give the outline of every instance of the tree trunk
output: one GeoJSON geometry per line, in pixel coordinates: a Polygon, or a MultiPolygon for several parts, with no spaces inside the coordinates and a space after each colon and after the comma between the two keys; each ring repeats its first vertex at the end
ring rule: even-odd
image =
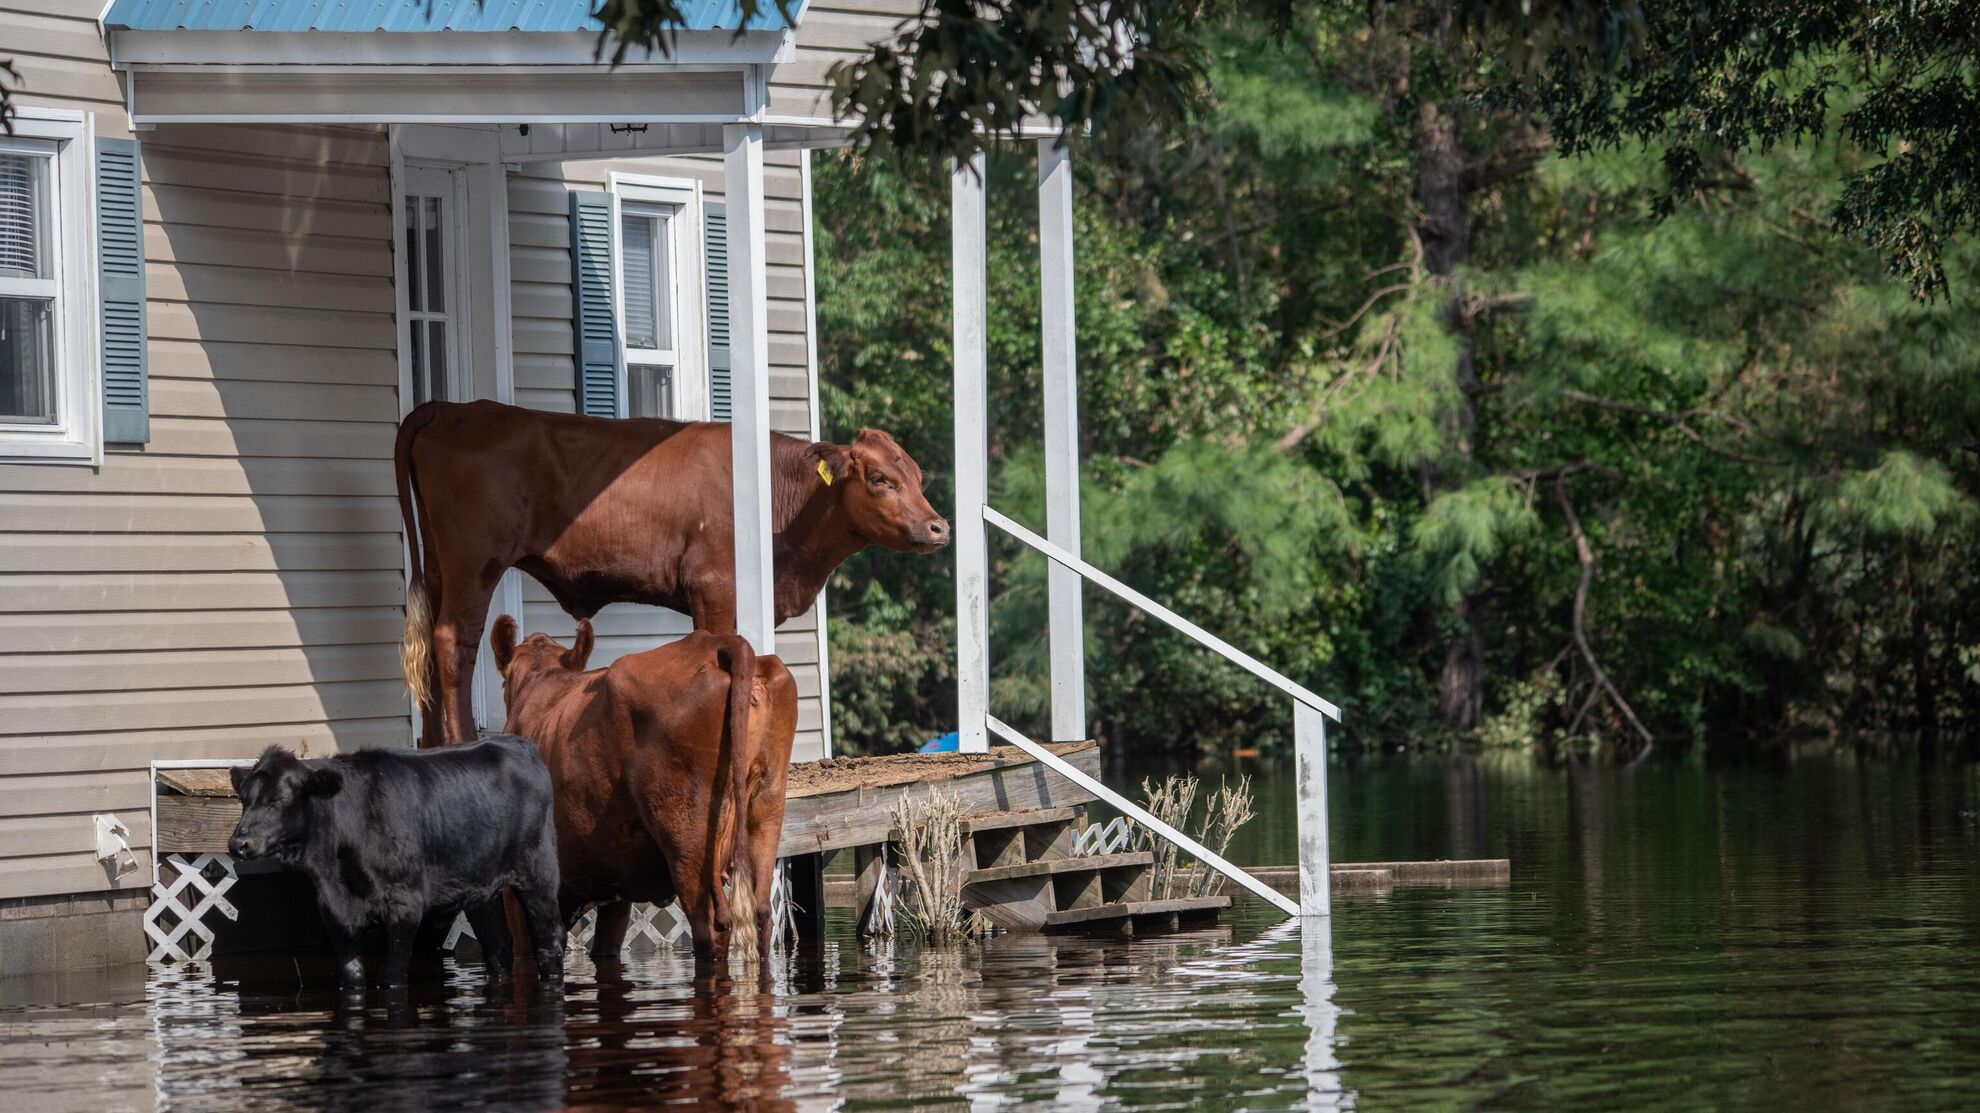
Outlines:
{"type": "MultiPolygon", "coordinates": [[[[1457,116],[1428,97],[1419,106],[1417,133],[1416,231],[1422,245],[1425,272],[1445,289],[1445,325],[1458,337],[1458,352],[1453,369],[1455,400],[1445,419],[1446,457],[1430,467],[1427,486],[1430,495],[1460,487],[1471,474],[1478,384],[1470,324],[1462,312],[1456,274],[1469,257],[1469,195],[1457,116]]],[[[1440,713],[1446,725],[1457,731],[1472,731],[1482,719],[1484,675],[1483,651],[1475,598],[1467,594],[1451,608],[1461,628],[1449,643],[1439,682],[1440,713]]]]}

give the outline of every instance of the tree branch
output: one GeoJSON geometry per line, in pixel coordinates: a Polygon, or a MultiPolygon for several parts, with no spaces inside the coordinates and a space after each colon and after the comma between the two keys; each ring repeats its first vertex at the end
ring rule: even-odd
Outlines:
{"type": "Polygon", "coordinates": [[[1573,602],[1571,631],[1574,642],[1597,684],[1620,714],[1635,730],[1644,744],[1632,760],[1639,760],[1654,748],[1654,739],[1597,660],[1586,633],[1587,600],[1595,566],[1592,549],[1568,494],[1568,483],[1572,475],[1564,471],[1555,477],[1555,493],[1568,525],[1580,568],[1580,576],[1573,602]]]}
{"type": "Polygon", "coordinates": [[[1771,467],[1784,466],[1784,461],[1745,453],[1716,444],[1708,440],[1688,424],[1688,418],[1708,417],[1745,427],[1743,421],[1715,410],[1695,409],[1678,414],[1665,413],[1645,407],[1590,395],[1578,390],[1566,389],[1560,395],[1570,401],[1600,409],[1653,419],[1670,427],[1709,452],[1738,462],[1771,467]]]}

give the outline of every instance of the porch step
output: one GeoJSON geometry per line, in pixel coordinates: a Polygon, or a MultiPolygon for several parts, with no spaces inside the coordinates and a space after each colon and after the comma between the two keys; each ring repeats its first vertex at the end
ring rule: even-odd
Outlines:
{"type": "Polygon", "coordinates": [[[1154,859],[1153,852],[1143,851],[1109,855],[1060,858],[972,870],[964,876],[964,888],[975,885],[1064,874],[1152,866],[1154,859]]]}
{"type": "Polygon", "coordinates": [[[1083,809],[1083,805],[1052,808],[1023,809],[992,814],[972,816],[963,821],[964,830],[969,833],[981,833],[1036,824],[1044,824],[1075,821],[1083,809]]]}
{"type": "Polygon", "coordinates": [[[1044,929],[1101,930],[1146,933],[1178,930],[1181,924],[1215,920],[1218,914],[1232,903],[1228,895],[1152,900],[1122,901],[1090,907],[1050,912],[1044,918],[1044,929]]]}

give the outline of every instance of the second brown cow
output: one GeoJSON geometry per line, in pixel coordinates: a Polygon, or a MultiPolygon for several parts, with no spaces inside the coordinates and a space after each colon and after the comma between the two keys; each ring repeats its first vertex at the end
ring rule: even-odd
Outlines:
{"type": "MultiPolygon", "coordinates": [[[[688,612],[696,630],[727,633],[736,626],[730,425],[641,419],[607,420],[479,402],[421,404],[402,421],[395,450],[398,495],[412,557],[404,647],[406,677],[424,713],[423,745],[473,738],[471,685],[475,661],[493,593],[503,572],[518,567],[542,583],[573,618],[588,618],[610,602],[637,602],[688,612]]],[[[949,526],[923,496],[921,468],[886,433],[867,429],[848,446],[773,436],[771,470],[776,622],[806,611],[830,574],[847,558],[873,544],[897,551],[933,552],[948,542],[949,526]]]]}
{"type": "Polygon", "coordinates": [[[516,642],[516,621],[505,614],[496,620],[490,645],[503,676],[509,731],[534,740],[551,775],[561,888],[557,899],[567,927],[586,904],[600,904],[592,953],[615,957],[624,940],[633,900],[664,904],[679,897],[699,961],[727,956],[733,928],[767,952],[771,888],[783,823],[786,783],[797,718],[796,683],[777,656],[755,656],[743,637],[697,632],[669,645],[620,658],[607,668],[586,671],[593,640],[589,622],[583,620],[569,650],[541,632],[516,642]]]}

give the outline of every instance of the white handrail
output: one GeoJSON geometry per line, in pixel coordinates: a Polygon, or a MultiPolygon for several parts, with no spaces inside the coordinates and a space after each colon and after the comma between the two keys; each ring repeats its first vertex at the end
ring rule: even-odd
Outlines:
{"type": "Polygon", "coordinates": [[[984,519],[1055,562],[1076,572],[1209,648],[1300,702],[1323,713],[1337,722],[1341,722],[1341,713],[1336,706],[1150,598],[1057,546],[986,504],[983,509],[984,519]]]}
{"type": "Polygon", "coordinates": [[[1047,766],[1189,852],[1199,861],[1225,875],[1290,916],[1301,916],[1301,906],[1189,837],[1181,831],[1157,818],[1146,810],[996,718],[989,714],[986,718],[989,729],[1047,766]]]}

